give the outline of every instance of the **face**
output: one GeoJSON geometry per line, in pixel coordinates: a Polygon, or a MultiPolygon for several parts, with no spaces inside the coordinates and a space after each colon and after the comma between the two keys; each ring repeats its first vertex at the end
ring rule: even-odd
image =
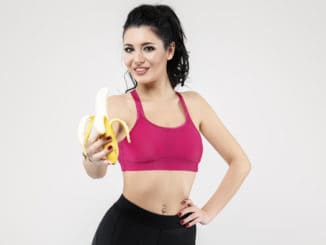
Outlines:
{"type": "Polygon", "coordinates": [[[131,27],[126,30],[123,38],[124,46],[124,62],[128,70],[132,75],[135,80],[139,83],[148,83],[156,81],[161,79],[167,77],[167,61],[173,58],[174,50],[175,46],[173,41],[167,50],[164,49],[164,44],[162,40],[151,30],[149,26],[141,26],[139,27],[131,27]]]}

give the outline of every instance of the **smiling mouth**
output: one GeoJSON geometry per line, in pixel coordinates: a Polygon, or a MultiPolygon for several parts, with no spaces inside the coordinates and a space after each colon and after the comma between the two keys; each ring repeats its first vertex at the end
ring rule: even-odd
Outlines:
{"type": "Polygon", "coordinates": [[[149,69],[150,68],[140,67],[139,68],[135,68],[134,70],[137,75],[144,75],[149,69]]]}

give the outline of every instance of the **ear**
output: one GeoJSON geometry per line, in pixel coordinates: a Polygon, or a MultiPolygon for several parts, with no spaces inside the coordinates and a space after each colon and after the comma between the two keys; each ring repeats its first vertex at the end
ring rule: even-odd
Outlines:
{"type": "Polygon", "coordinates": [[[175,41],[171,42],[168,48],[168,58],[166,59],[171,60],[173,58],[175,50],[175,42],[173,42],[175,41]]]}

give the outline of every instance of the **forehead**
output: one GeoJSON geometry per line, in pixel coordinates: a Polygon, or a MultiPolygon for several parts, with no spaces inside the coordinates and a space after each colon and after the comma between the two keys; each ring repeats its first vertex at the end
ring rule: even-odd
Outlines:
{"type": "Polygon", "coordinates": [[[134,45],[140,45],[143,43],[148,42],[157,43],[161,41],[157,36],[151,29],[149,26],[140,26],[138,27],[129,27],[125,32],[123,40],[125,45],[129,44],[134,45]]]}

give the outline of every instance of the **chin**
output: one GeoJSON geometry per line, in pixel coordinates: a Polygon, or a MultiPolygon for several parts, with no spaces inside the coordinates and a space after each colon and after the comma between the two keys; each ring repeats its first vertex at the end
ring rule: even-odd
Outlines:
{"type": "Polygon", "coordinates": [[[138,84],[139,83],[146,84],[150,83],[154,81],[153,79],[149,79],[141,76],[137,77],[138,76],[134,76],[134,77],[138,84]]]}
{"type": "Polygon", "coordinates": [[[144,84],[149,84],[153,82],[154,81],[149,80],[145,79],[147,80],[143,79],[136,79],[137,83],[144,84]]]}

